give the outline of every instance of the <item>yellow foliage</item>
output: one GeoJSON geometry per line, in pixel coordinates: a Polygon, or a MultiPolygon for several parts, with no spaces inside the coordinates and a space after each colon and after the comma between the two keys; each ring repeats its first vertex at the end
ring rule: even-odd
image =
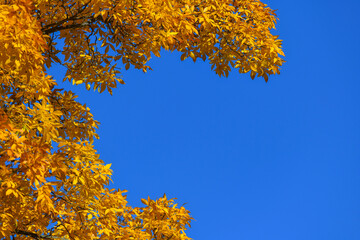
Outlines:
{"type": "Polygon", "coordinates": [[[189,57],[195,62],[198,58],[208,61],[218,76],[228,76],[231,69],[236,68],[241,73],[250,72],[250,77],[261,76],[267,81],[270,74],[279,74],[279,67],[283,64],[281,41],[269,31],[275,28],[276,18],[274,11],[258,0],[60,0],[0,0],[0,203],[0,239],[10,239],[12,235],[19,239],[188,239],[185,232],[192,218],[184,207],[177,207],[173,200],[164,196],[158,200],[142,199],[146,207],[134,208],[128,205],[123,191],[107,189],[112,172],[109,164],[105,166],[93,146],[93,140],[98,137],[95,131],[99,124],[94,120],[89,108],[77,102],[74,93],[57,88],[56,81],[46,73],[54,62],[67,68],[65,79],[77,85],[83,84],[89,89],[112,92],[118,83],[124,83],[120,76],[119,63],[127,70],[131,66],[145,72],[151,68],[148,63],[152,56],[160,56],[161,49],[182,52],[181,61],[189,57]],[[56,45],[59,40],[63,43],[61,47],[56,45]]]}

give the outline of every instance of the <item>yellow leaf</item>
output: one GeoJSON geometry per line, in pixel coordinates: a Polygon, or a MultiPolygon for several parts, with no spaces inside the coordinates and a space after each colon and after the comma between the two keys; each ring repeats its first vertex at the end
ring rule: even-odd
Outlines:
{"type": "Polygon", "coordinates": [[[145,199],[141,199],[141,202],[146,205],[148,205],[148,201],[145,199]]]}
{"type": "Polygon", "coordinates": [[[112,164],[111,163],[106,165],[105,164],[104,169],[109,170],[112,164]]]}
{"type": "Polygon", "coordinates": [[[251,71],[250,75],[252,79],[254,79],[256,75],[256,72],[255,71],[251,71]]]}
{"type": "Polygon", "coordinates": [[[13,193],[13,190],[12,189],[8,189],[6,192],[6,196],[11,195],[9,194],[13,193]]]}

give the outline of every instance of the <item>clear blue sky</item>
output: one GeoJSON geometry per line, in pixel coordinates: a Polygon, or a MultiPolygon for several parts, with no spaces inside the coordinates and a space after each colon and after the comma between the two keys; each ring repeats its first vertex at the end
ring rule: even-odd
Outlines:
{"type": "MultiPolygon", "coordinates": [[[[270,0],[264,1],[277,10],[279,21],[276,32],[284,42],[286,61],[279,76],[272,76],[267,84],[263,79],[251,80],[249,76],[232,72],[228,78],[220,78],[211,70],[209,64],[198,61],[195,65],[191,59],[181,62],[179,54],[163,52],[161,59],[152,59],[151,66],[155,70],[145,74],[132,69],[123,73],[126,84],[115,91],[114,96],[84,92],[83,86],[75,88],[81,102],[87,103],[95,117],[102,124],[98,132],[102,138],[95,144],[105,163],[112,163],[114,186],[128,191],[130,205],[141,206],[140,198],[159,198],[165,193],[170,197],[176,197],[179,203],[185,203],[195,220],[187,235],[199,240],[220,240],[224,239],[259,240],[360,240],[360,81],[359,77],[360,51],[359,14],[360,0],[343,1],[307,0],[302,1],[270,0]]],[[[60,79],[60,75],[55,73],[55,78],[60,79]]]]}

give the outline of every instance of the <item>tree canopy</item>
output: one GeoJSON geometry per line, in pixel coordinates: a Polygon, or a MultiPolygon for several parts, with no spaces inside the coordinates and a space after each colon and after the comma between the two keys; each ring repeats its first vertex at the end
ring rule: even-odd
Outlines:
{"type": "Polygon", "coordinates": [[[95,131],[99,125],[85,104],[80,104],[72,91],[58,88],[56,81],[47,72],[52,66],[60,64],[66,68],[65,80],[77,85],[84,84],[87,89],[112,92],[118,83],[124,83],[120,76],[122,70],[132,66],[145,72],[151,69],[148,63],[152,56],[160,57],[161,49],[182,52],[181,61],[189,57],[195,61],[199,58],[208,61],[214,71],[220,76],[227,76],[232,69],[268,80],[269,75],[278,74],[282,60],[281,40],[270,31],[275,28],[277,18],[274,11],[258,0],[16,0],[0,0],[0,199],[0,239],[190,239],[185,232],[192,219],[188,210],[164,196],[156,200],[142,199],[143,207],[130,207],[123,190],[108,188],[111,176],[110,164],[104,164],[94,148],[93,143],[98,136],[95,131]]]}

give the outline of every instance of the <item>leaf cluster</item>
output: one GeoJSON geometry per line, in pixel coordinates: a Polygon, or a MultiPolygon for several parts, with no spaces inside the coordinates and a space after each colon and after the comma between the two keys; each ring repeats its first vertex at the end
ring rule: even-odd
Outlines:
{"type": "Polygon", "coordinates": [[[73,92],[58,88],[56,81],[46,73],[55,63],[64,66],[67,71],[64,79],[76,85],[83,84],[89,89],[112,92],[118,83],[124,83],[120,76],[122,68],[128,69],[132,66],[145,72],[151,68],[148,63],[152,56],[160,57],[161,49],[182,52],[181,61],[187,58],[207,60],[218,76],[227,76],[233,68],[242,73],[250,72],[251,77],[260,76],[267,81],[269,75],[279,73],[279,68],[284,61],[279,57],[283,54],[279,38],[270,33],[275,27],[276,17],[274,11],[258,0],[39,0],[0,0],[0,239],[189,239],[185,232],[192,219],[188,210],[175,204],[173,199],[168,199],[165,195],[157,200],[143,199],[144,207],[129,207],[124,191],[108,188],[112,172],[109,164],[104,164],[94,148],[93,143],[99,123],[94,118],[87,106],[78,102],[73,92]]]}

